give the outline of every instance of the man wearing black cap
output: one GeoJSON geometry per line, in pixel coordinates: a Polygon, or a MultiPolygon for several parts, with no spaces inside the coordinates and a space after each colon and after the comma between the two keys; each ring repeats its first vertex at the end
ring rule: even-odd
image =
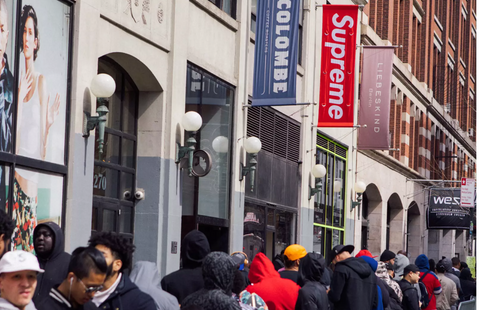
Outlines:
{"type": "Polygon", "coordinates": [[[413,285],[418,283],[420,276],[420,270],[417,266],[413,264],[408,264],[404,269],[403,279],[399,283],[401,289],[403,293],[402,306],[403,310],[420,310],[420,305],[417,291],[413,285]]]}
{"type": "Polygon", "coordinates": [[[329,293],[329,299],[334,305],[333,310],[368,309],[376,309],[378,301],[376,276],[367,262],[360,258],[351,257],[351,253],[355,250],[353,245],[337,245],[332,250],[331,255],[334,266],[334,271],[329,293]]]}
{"type": "Polygon", "coordinates": [[[392,265],[394,265],[395,261],[395,257],[396,257],[395,253],[389,250],[385,250],[381,255],[380,257],[380,261],[385,263],[389,263],[392,265]]]}

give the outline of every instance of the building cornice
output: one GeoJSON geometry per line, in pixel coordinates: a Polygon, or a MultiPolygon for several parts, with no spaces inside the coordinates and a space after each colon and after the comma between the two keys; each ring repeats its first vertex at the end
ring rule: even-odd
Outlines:
{"type": "Polygon", "coordinates": [[[425,178],[421,174],[402,163],[393,157],[379,150],[359,150],[360,153],[383,165],[388,167],[397,172],[403,175],[407,178],[416,179],[421,179],[425,178]]]}

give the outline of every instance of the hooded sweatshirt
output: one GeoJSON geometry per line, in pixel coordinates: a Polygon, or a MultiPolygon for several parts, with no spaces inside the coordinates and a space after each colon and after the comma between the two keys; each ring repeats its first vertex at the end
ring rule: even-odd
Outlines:
{"type": "Polygon", "coordinates": [[[352,310],[363,309],[367,310],[376,308],[378,303],[377,280],[375,275],[368,263],[360,258],[350,257],[335,264],[329,295],[329,299],[334,305],[334,310],[352,310]]]}
{"type": "Polygon", "coordinates": [[[398,282],[399,281],[402,279],[403,273],[405,267],[410,264],[410,262],[408,258],[402,254],[397,254],[395,258],[394,269],[395,274],[394,275],[394,280],[398,282]]]}
{"type": "Polygon", "coordinates": [[[475,281],[472,277],[471,272],[469,268],[463,268],[460,274],[460,280],[464,296],[464,300],[470,300],[471,296],[476,296],[476,285],[475,281]]]}
{"type": "Polygon", "coordinates": [[[181,246],[181,250],[182,268],[164,277],[161,282],[162,289],[176,297],[180,305],[184,298],[194,292],[204,287],[201,265],[203,260],[210,252],[210,247],[207,238],[201,231],[193,230],[186,235],[183,240],[181,246]]]}
{"type": "Polygon", "coordinates": [[[289,309],[293,310],[298,297],[299,286],[292,281],[287,279],[282,279],[279,274],[275,269],[273,263],[262,253],[258,253],[253,260],[250,267],[249,278],[250,281],[253,285],[247,287],[247,292],[258,294],[266,303],[269,309],[270,310],[278,310],[289,309]]]}
{"type": "Polygon", "coordinates": [[[204,309],[229,310],[241,310],[239,303],[231,297],[234,278],[234,274],[236,269],[236,265],[233,259],[228,254],[221,252],[212,252],[205,257],[202,266],[202,270],[204,281],[204,288],[191,294],[184,299],[182,304],[182,308],[195,305],[204,309]]]}
{"type": "MultiPolygon", "coordinates": [[[[19,310],[19,308],[18,308],[9,302],[5,299],[4,298],[0,298],[0,310],[19,310]]],[[[32,310],[36,310],[35,306],[34,306],[33,302],[30,302],[26,307],[26,309],[32,310]]]]}
{"type": "MultiPolygon", "coordinates": [[[[71,254],[64,252],[64,236],[60,227],[55,222],[47,222],[37,225],[34,231],[34,237],[41,227],[47,227],[53,232],[53,246],[51,254],[47,258],[42,258],[37,255],[37,257],[40,267],[46,271],[43,273],[38,273],[37,278],[37,286],[34,294],[33,301],[37,305],[43,298],[47,297],[52,287],[53,287],[59,284],[67,277],[71,254]]],[[[34,241],[34,246],[36,249],[37,245],[34,241]]]]}
{"type": "Polygon", "coordinates": [[[441,294],[442,289],[441,285],[437,277],[434,273],[430,271],[430,265],[427,256],[424,254],[420,254],[415,261],[415,265],[420,269],[420,278],[426,273],[428,274],[423,278],[422,282],[423,282],[426,288],[429,295],[430,301],[426,309],[424,310],[429,310],[436,309],[436,299],[435,295],[441,294]]]}
{"type": "Polygon", "coordinates": [[[328,296],[326,292],[326,284],[322,282],[326,264],[324,257],[320,254],[316,253],[309,253],[300,260],[299,271],[299,278],[301,283],[304,283],[298,294],[298,298],[295,306],[295,310],[318,310],[329,309],[329,305],[328,296]]]}
{"type": "Polygon", "coordinates": [[[176,297],[166,292],[161,289],[160,282],[161,278],[156,265],[154,262],[140,261],[135,264],[131,273],[130,278],[133,283],[137,285],[140,290],[149,295],[154,299],[157,309],[158,310],[170,310],[179,309],[179,306],[176,297]]]}

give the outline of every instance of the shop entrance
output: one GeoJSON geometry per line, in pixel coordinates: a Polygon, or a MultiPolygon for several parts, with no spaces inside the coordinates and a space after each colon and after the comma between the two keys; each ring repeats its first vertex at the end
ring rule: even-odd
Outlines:
{"type": "Polygon", "coordinates": [[[270,205],[263,205],[259,202],[245,202],[244,229],[244,235],[243,250],[247,255],[250,262],[256,254],[262,252],[271,260],[289,245],[296,242],[295,236],[296,232],[296,218],[297,214],[291,210],[280,209],[276,206],[270,205]]]}
{"type": "MultiPolygon", "coordinates": [[[[95,153],[93,185],[92,234],[101,231],[111,231],[123,234],[125,237],[133,239],[134,208],[135,204],[134,198],[136,179],[136,171],[138,102],[139,92],[132,80],[123,68],[110,58],[104,57],[99,58],[98,73],[106,73],[114,78],[116,85],[115,94],[109,99],[108,106],[109,111],[106,124],[104,142],[104,152],[100,154],[95,144],[95,153]]],[[[98,131],[96,131],[96,142],[98,138],[98,131]]]]}

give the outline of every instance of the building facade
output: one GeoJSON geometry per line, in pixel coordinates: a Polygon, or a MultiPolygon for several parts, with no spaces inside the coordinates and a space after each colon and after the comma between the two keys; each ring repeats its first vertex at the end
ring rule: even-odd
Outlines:
{"type": "MultiPolygon", "coordinates": [[[[204,232],[213,250],[229,252],[244,251],[251,258],[260,251],[272,258],[291,243],[299,243],[328,257],[330,248],[339,243],[354,244],[357,250],[366,247],[376,256],[387,248],[396,251],[406,249],[413,259],[422,252],[433,258],[458,255],[464,259],[468,249],[468,231],[427,231],[425,222],[428,187],[440,183],[431,180],[458,180],[462,177],[476,177],[475,45],[476,27],[475,2],[466,0],[438,1],[328,1],[329,4],[360,4],[357,43],[365,45],[402,45],[395,51],[390,110],[391,151],[357,151],[356,144],[359,128],[316,128],[320,88],[320,39],[323,1],[302,0],[299,21],[299,55],[297,60],[297,101],[308,105],[279,107],[251,107],[257,0],[148,0],[61,1],[55,0],[7,1],[11,29],[7,52],[13,84],[20,91],[12,93],[11,129],[0,155],[7,210],[17,222],[14,247],[32,249],[32,229],[39,222],[53,220],[60,224],[65,231],[67,252],[86,244],[91,234],[101,231],[116,231],[133,240],[136,246],[135,260],[155,261],[163,275],[179,268],[182,237],[194,228],[204,232]],[[186,144],[190,134],[182,127],[182,118],[186,111],[196,111],[202,116],[203,126],[194,134],[196,150],[205,150],[211,157],[211,170],[205,177],[192,177],[177,158],[177,148],[186,144]],[[24,107],[34,95],[25,85],[37,85],[27,74],[31,56],[49,83],[38,104],[47,122],[38,120],[41,144],[36,144],[23,124],[35,121],[33,110],[24,107]],[[106,103],[93,96],[90,82],[97,73],[108,73],[116,81],[116,90],[106,103]],[[102,105],[108,108],[103,151],[99,149],[99,129],[86,137],[84,127],[86,113],[94,116],[102,105]],[[243,175],[241,166],[248,166],[252,157],[245,152],[244,141],[249,136],[257,136],[263,144],[257,156],[256,174],[243,175]],[[21,18],[28,5],[37,10],[36,33],[42,35],[30,39],[19,34],[33,19],[21,18]],[[353,183],[362,180],[368,185],[360,206],[352,209],[353,183]],[[323,180],[314,180],[311,171],[316,163],[324,165],[328,171],[323,180]],[[309,189],[322,183],[322,191],[312,196],[309,189]],[[25,42],[32,42],[37,50],[32,57],[25,42]],[[56,25],[57,32],[50,32],[49,20],[56,25]]],[[[362,47],[356,50],[356,82],[361,80],[362,47]]],[[[358,85],[355,90],[356,108],[359,97],[358,85]]],[[[445,187],[459,184],[444,182],[445,187]]]]}

